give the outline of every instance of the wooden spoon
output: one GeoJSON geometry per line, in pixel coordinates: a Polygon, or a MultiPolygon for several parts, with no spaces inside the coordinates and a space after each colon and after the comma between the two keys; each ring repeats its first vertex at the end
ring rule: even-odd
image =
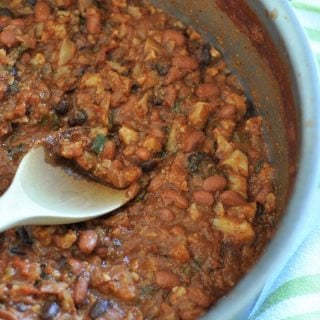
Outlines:
{"type": "Polygon", "coordinates": [[[0,199],[0,231],[13,227],[23,225],[32,225],[43,224],[47,225],[77,222],[93,218],[110,212],[122,206],[130,200],[126,194],[126,190],[115,189],[92,180],[68,174],[64,168],[60,166],[54,166],[45,161],[45,151],[42,146],[32,149],[22,160],[11,185],[0,199]]]}

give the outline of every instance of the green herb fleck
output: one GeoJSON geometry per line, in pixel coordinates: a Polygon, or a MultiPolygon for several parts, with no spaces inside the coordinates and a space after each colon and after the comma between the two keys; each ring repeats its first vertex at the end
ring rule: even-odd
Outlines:
{"type": "Polygon", "coordinates": [[[144,198],[146,194],[146,189],[144,189],[140,191],[137,196],[136,196],[134,201],[138,203],[139,202],[141,202],[144,198]]]}
{"type": "Polygon", "coordinates": [[[58,130],[60,126],[60,122],[59,118],[55,112],[50,112],[49,116],[49,120],[50,126],[54,131],[58,130]]]}
{"type": "Polygon", "coordinates": [[[192,262],[191,264],[194,269],[198,271],[201,271],[202,264],[201,260],[197,257],[195,257],[192,262]]]}
{"type": "Polygon", "coordinates": [[[20,90],[18,81],[15,80],[10,86],[9,84],[8,91],[11,93],[9,94],[14,94],[19,92],[19,90],[20,90]]]}
{"type": "Polygon", "coordinates": [[[50,112],[49,114],[43,116],[38,122],[39,125],[43,127],[48,126],[52,129],[54,130],[58,130],[60,126],[60,121],[58,117],[54,112],[50,112]]]}
{"type": "Polygon", "coordinates": [[[258,161],[254,168],[254,172],[257,174],[259,173],[262,168],[264,164],[264,160],[259,160],[261,161],[258,161]]]}
{"type": "Polygon", "coordinates": [[[147,285],[141,288],[141,295],[146,296],[150,295],[156,291],[156,288],[152,285],[147,285]]]}
{"type": "Polygon", "coordinates": [[[108,128],[111,129],[112,129],[114,122],[114,116],[112,112],[110,111],[108,115],[108,128]]]}
{"type": "Polygon", "coordinates": [[[156,153],[155,156],[155,158],[160,158],[161,159],[165,158],[167,153],[166,152],[165,150],[161,150],[161,151],[156,153]]]}
{"type": "Polygon", "coordinates": [[[46,126],[48,123],[49,119],[48,115],[44,115],[38,122],[39,125],[42,126],[46,126]]]}
{"type": "Polygon", "coordinates": [[[97,154],[101,154],[103,152],[106,141],[106,137],[105,136],[101,134],[97,134],[95,138],[92,143],[91,148],[91,150],[97,154]]]}
{"type": "Polygon", "coordinates": [[[181,103],[180,101],[176,101],[172,109],[172,112],[176,113],[180,113],[181,111],[181,103]]]}
{"type": "Polygon", "coordinates": [[[97,45],[92,49],[93,53],[96,53],[100,51],[100,47],[101,46],[97,45]]]}
{"type": "Polygon", "coordinates": [[[180,270],[183,274],[188,275],[191,273],[191,266],[188,264],[184,264],[186,265],[181,266],[180,270]]]}

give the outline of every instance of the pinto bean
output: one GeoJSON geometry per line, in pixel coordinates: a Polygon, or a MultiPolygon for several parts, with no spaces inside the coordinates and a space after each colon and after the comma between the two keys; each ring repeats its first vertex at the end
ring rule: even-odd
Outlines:
{"type": "Polygon", "coordinates": [[[221,119],[232,120],[235,118],[236,112],[236,108],[235,106],[230,104],[226,104],[225,106],[221,107],[221,109],[219,111],[219,116],[221,119]]]}
{"type": "Polygon", "coordinates": [[[139,183],[135,182],[136,183],[131,184],[127,190],[126,194],[129,199],[132,199],[136,197],[141,190],[141,187],[139,183]]]}
{"type": "Polygon", "coordinates": [[[202,83],[204,84],[200,84],[196,91],[196,95],[201,99],[206,99],[218,96],[220,91],[219,92],[219,88],[213,83],[202,83]]]}
{"type": "Polygon", "coordinates": [[[49,5],[45,2],[41,1],[38,1],[35,6],[34,9],[35,19],[38,21],[45,21],[49,18],[50,14],[50,9],[49,5]]]}
{"type": "Polygon", "coordinates": [[[176,207],[183,209],[189,208],[188,207],[189,203],[187,198],[178,192],[174,190],[165,190],[165,191],[161,193],[162,200],[164,201],[165,205],[169,205],[173,203],[176,207]]]}
{"type": "Polygon", "coordinates": [[[148,187],[148,189],[150,192],[154,192],[156,191],[165,183],[164,178],[162,175],[156,175],[151,181],[148,187]]]}
{"type": "Polygon", "coordinates": [[[174,30],[172,30],[168,29],[163,32],[163,40],[162,38],[163,43],[166,43],[170,41],[174,41],[178,46],[181,46],[185,44],[185,40],[186,40],[182,33],[178,31],[174,30]]]}
{"type": "Polygon", "coordinates": [[[246,204],[246,202],[244,198],[238,193],[236,191],[228,190],[229,191],[224,191],[220,196],[220,200],[224,205],[231,206],[238,206],[246,204]]]}
{"type": "Polygon", "coordinates": [[[182,142],[182,147],[184,152],[188,153],[193,151],[199,147],[201,146],[205,139],[205,134],[201,131],[194,131],[190,133],[186,133],[183,137],[182,142]]]}
{"type": "Polygon", "coordinates": [[[162,139],[166,136],[165,135],[164,131],[159,128],[152,128],[150,131],[149,135],[157,138],[162,139]]]}
{"type": "MultiPolygon", "coordinates": [[[[188,71],[184,69],[180,68],[179,68],[176,66],[172,66],[169,70],[168,74],[167,74],[165,83],[168,84],[175,83],[173,82],[180,80],[178,79],[182,79],[185,76],[188,71]]],[[[165,101],[167,102],[168,105],[168,97],[165,97],[165,101]]],[[[170,100],[172,100],[171,98],[170,100]]]]}
{"type": "Polygon", "coordinates": [[[131,183],[132,183],[138,179],[142,174],[142,172],[141,168],[134,166],[129,166],[123,169],[123,173],[125,180],[131,183]]]}
{"type": "Polygon", "coordinates": [[[87,230],[85,231],[81,231],[80,233],[78,245],[79,249],[84,253],[91,253],[95,248],[97,244],[98,238],[98,237],[97,233],[93,230],[87,230]]]}
{"type": "Polygon", "coordinates": [[[103,157],[104,159],[108,159],[110,160],[114,159],[116,152],[116,145],[113,141],[107,140],[105,144],[104,150],[103,153],[103,157]]]}
{"type": "Polygon", "coordinates": [[[84,269],[84,265],[81,261],[74,258],[69,258],[68,260],[68,264],[70,268],[72,273],[76,275],[80,275],[83,271],[84,269]]]}
{"type": "Polygon", "coordinates": [[[155,274],[155,282],[160,288],[169,289],[178,286],[180,283],[179,277],[177,276],[173,273],[169,271],[161,270],[162,271],[157,271],[155,274]]]}
{"type": "Polygon", "coordinates": [[[152,155],[151,151],[148,150],[148,149],[141,147],[140,147],[136,149],[136,154],[140,160],[144,161],[148,161],[151,157],[152,155]]]}
{"type": "Polygon", "coordinates": [[[81,305],[85,302],[87,295],[89,283],[89,277],[84,275],[79,277],[78,278],[74,286],[73,293],[73,299],[76,305],[81,305]]]}
{"type": "Polygon", "coordinates": [[[151,122],[160,120],[161,119],[160,112],[158,109],[154,109],[151,111],[150,120],[151,122]]]}
{"type": "Polygon", "coordinates": [[[86,27],[89,33],[94,34],[100,33],[101,31],[101,13],[96,8],[92,7],[91,7],[87,9],[86,23],[86,27]]]}
{"type": "Polygon", "coordinates": [[[75,232],[71,230],[67,230],[69,231],[64,234],[57,234],[53,236],[53,240],[56,246],[61,249],[67,249],[71,248],[74,243],[76,242],[77,238],[76,232],[75,232]]]}
{"type": "Polygon", "coordinates": [[[173,221],[175,218],[175,216],[171,209],[166,208],[162,208],[164,209],[160,209],[158,212],[160,219],[164,221],[169,222],[173,221]]]}
{"type": "Polygon", "coordinates": [[[212,301],[212,299],[203,289],[196,287],[189,287],[187,290],[187,294],[189,299],[196,304],[200,306],[205,308],[209,307],[212,301]]]}
{"type": "Polygon", "coordinates": [[[199,190],[201,191],[197,191],[193,192],[193,198],[196,203],[201,204],[206,206],[210,206],[214,203],[214,199],[212,194],[210,192],[206,191],[205,191],[199,190]]]}
{"type": "Polygon", "coordinates": [[[193,70],[197,69],[198,68],[198,64],[197,60],[189,56],[185,56],[179,55],[181,56],[175,56],[172,60],[172,65],[182,69],[193,70]]]}
{"type": "Polygon", "coordinates": [[[227,185],[227,179],[222,176],[216,175],[206,178],[203,182],[203,189],[207,191],[213,192],[223,190],[227,185]]]}
{"type": "Polygon", "coordinates": [[[185,263],[189,261],[190,259],[190,255],[188,250],[185,245],[181,244],[177,244],[170,249],[169,254],[172,258],[177,260],[181,262],[181,263],[185,263]]]}
{"type": "Polygon", "coordinates": [[[14,45],[18,43],[18,40],[17,40],[15,31],[12,29],[5,28],[0,34],[0,42],[2,43],[9,48],[13,47],[14,45]]]}
{"type": "Polygon", "coordinates": [[[170,229],[170,233],[171,233],[177,236],[181,236],[181,237],[185,238],[185,229],[180,225],[176,225],[174,226],[170,229]]]}
{"type": "Polygon", "coordinates": [[[12,312],[8,310],[0,310],[0,319],[3,320],[18,320],[17,316],[12,312]]]}

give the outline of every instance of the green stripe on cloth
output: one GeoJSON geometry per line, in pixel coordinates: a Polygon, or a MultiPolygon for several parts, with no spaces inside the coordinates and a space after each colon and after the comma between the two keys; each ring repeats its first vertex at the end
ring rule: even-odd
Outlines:
{"type": "Polygon", "coordinates": [[[292,1],[292,5],[296,8],[299,9],[303,9],[303,10],[315,12],[320,13],[320,5],[313,4],[311,3],[307,3],[299,1],[292,1]]]}
{"type": "Polygon", "coordinates": [[[280,319],[282,320],[319,320],[320,318],[320,311],[315,312],[309,313],[298,315],[293,316],[284,318],[280,319]]]}
{"type": "Polygon", "coordinates": [[[271,294],[270,294],[256,314],[254,314],[252,320],[256,319],[257,317],[271,307],[279,303],[288,299],[308,294],[314,293],[320,291],[320,274],[315,274],[317,275],[312,275],[304,276],[290,280],[284,283],[271,294]]]}
{"type": "Polygon", "coordinates": [[[310,28],[305,27],[304,29],[306,30],[307,34],[311,40],[315,41],[320,42],[320,31],[318,30],[317,30],[310,28]]]}

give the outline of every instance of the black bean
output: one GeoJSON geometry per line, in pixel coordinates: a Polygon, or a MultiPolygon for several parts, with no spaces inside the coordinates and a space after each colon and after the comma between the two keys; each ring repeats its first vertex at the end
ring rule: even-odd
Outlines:
{"type": "Polygon", "coordinates": [[[41,271],[40,278],[44,280],[49,280],[53,278],[52,276],[43,271],[41,271]]]}
{"type": "Polygon", "coordinates": [[[247,107],[245,115],[245,118],[250,118],[256,116],[256,110],[254,104],[251,100],[248,99],[247,103],[247,107]]]}
{"type": "Polygon", "coordinates": [[[26,110],[25,114],[27,117],[31,115],[32,111],[32,109],[31,105],[27,104],[26,109],[26,110]]]}
{"type": "Polygon", "coordinates": [[[136,93],[140,88],[141,87],[137,84],[133,84],[131,87],[131,91],[132,93],[136,93]]]}
{"type": "Polygon", "coordinates": [[[19,246],[15,246],[10,248],[10,253],[12,253],[14,255],[22,256],[26,256],[27,254],[24,250],[24,249],[19,246]]]}
{"type": "Polygon", "coordinates": [[[158,96],[154,96],[152,100],[152,102],[154,106],[158,106],[162,105],[163,101],[163,100],[162,98],[158,96]]]}
{"type": "Polygon", "coordinates": [[[15,309],[19,312],[26,312],[30,307],[30,306],[23,303],[16,303],[15,305],[15,309]]]}
{"type": "Polygon", "coordinates": [[[155,65],[155,69],[160,76],[166,76],[168,73],[170,66],[168,64],[164,63],[156,63],[155,65]]]}
{"type": "Polygon", "coordinates": [[[46,301],[43,306],[41,312],[41,318],[45,320],[51,320],[55,318],[58,314],[60,310],[60,308],[57,302],[55,301],[46,301]]]}
{"type": "Polygon", "coordinates": [[[65,94],[70,95],[74,93],[77,88],[77,86],[75,85],[71,86],[65,91],[65,94]]]}
{"type": "Polygon", "coordinates": [[[205,159],[206,155],[204,152],[197,152],[190,155],[189,155],[188,159],[188,163],[187,167],[189,172],[193,173],[197,171],[199,168],[200,163],[205,159]]]}
{"type": "Polygon", "coordinates": [[[222,241],[220,249],[220,254],[221,258],[225,258],[223,257],[227,256],[228,252],[229,251],[233,249],[231,248],[229,243],[225,241],[222,241]]]}
{"type": "Polygon", "coordinates": [[[77,74],[80,76],[82,76],[87,70],[90,66],[91,65],[82,65],[79,69],[78,71],[77,69],[77,74]]]}
{"type": "Polygon", "coordinates": [[[30,6],[35,6],[37,2],[37,0],[26,0],[27,4],[32,5],[30,6]]]}
{"type": "Polygon", "coordinates": [[[14,17],[14,14],[13,13],[10,9],[6,8],[0,8],[0,16],[6,16],[12,18],[14,17]]]}
{"type": "Polygon", "coordinates": [[[259,217],[263,215],[265,211],[264,212],[264,207],[261,203],[257,203],[256,216],[259,217]]]}
{"type": "Polygon", "coordinates": [[[79,126],[85,124],[88,119],[88,116],[85,110],[81,109],[79,110],[75,110],[70,117],[68,121],[69,126],[73,127],[75,126],[79,126]]]}
{"type": "Polygon", "coordinates": [[[55,113],[58,115],[63,115],[67,114],[67,113],[69,110],[69,104],[67,100],[66,99],[62,99],[54,108],[55,113]]]}
{"type": "Polygon", "coordinates": [[[15,78],[18,76],[18,71],[16,66],[15,65],[11,67],[10,70],[11,75],[15,78]]]}
{"type": "Polygon", "coordinates": [[[159,161],[157,160],[148,160],[150,161],[146,161],[141,164],[141,167],[144,172],[149,172],[156,168],[159,163],[159,161]]]}
{"type": "Polygon", "coordinates": [[[108,310],[110,306],[110,302],[107,300],[101,299],[103,300],[98,300],[93,306],[90,312],[90,316],[94,319],[96,319],[100,317],[102,315],[108,310]]]}
{"type": "Polygon", "coordinates": [[[61,256],[63,257],[58,258],[56,262],[57,262],[57,266],[59,270],[62,269],[64,269],[68,267],[68,260],[65,256],[61,256]]]}
{"type": "Polygon", "coordinates": [[[31,245],[33,244],[33,240],[28,232],[25,228],[26,227],[21,227],[17,229],[16,230],[16,234],[20,241],[27,245],[31,245]]]}
{"type": "Polygon", "coordinates": [[[77,223],[73,223],[69,225],[70,229],[77,231],[81,230],[85,230],[87,227],[87,226],[86,222],[81,222],[77,223]]]}
{"type": "Polygon", "coordinates": [[[204,44],[201,50],[200,57],[199,61],[201,65],[207,66],[210,65],[211,61],[211,57],[210,50],[211,48],[209,44],[204,44]]]}
{"type": "Polygon", "coordinates": [[[151,103],[154,106],[158,106],[162,105],[163,101],[163,99],[160,94],[160,93],[155,91],[149,98],[148,100],[150,104],[151,103]]]}

